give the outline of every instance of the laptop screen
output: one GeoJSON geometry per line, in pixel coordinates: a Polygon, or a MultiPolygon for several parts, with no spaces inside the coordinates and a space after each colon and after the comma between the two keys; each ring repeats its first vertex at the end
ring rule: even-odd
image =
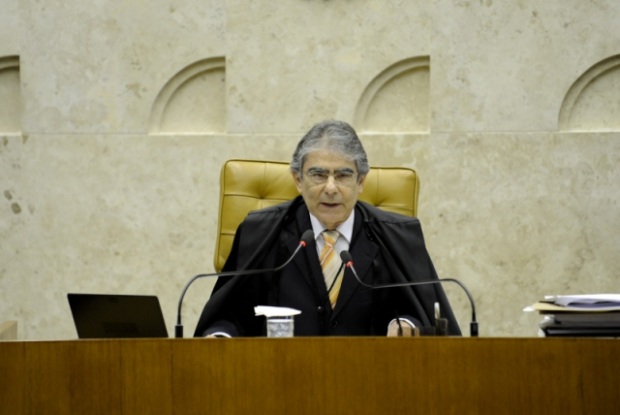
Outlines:
{"type": "Polygon", "coordinates": [[[79,338],[149,338],[168,337],[167,331],[159,301],[156,296],[140,295],[91,294],[68,293],[68,299],[77,332],[79,338]]]}

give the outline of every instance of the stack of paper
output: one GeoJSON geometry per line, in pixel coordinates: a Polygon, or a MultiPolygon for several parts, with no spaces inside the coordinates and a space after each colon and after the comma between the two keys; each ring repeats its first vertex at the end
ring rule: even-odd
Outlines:
{"type": "Polygon", "coordinates": [[[539,326],[544,336],[560,336],[615,337],[620,337],[620,294],[588,294],[586,295],[565,295],[545,296],[543,300],[525,308],[524,311],[536,311],[545,316],[539,326]]]}

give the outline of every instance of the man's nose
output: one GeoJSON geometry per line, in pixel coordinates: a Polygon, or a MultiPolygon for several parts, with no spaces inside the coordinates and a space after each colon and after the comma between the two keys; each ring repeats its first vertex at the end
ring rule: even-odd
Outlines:
{"type": "Polygon", "coordinates": [[[326,183],[325,184],[325,191],[329,193],[334,193],[338,192],[338,188],[334,175],[330,174],[327,179],[326,183]]]}

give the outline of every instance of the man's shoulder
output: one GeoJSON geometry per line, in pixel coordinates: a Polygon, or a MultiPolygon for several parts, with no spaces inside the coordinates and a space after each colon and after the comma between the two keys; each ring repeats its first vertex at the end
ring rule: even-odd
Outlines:
{"type": "Polygon", "coordinates": [[[265,227],[269,228],[278,225],[283,221],[287,221],[291,217],[302,202],[300,201],[301,197],[298,197],[294,199],[256,210],[250,211],[244,220],[242,224],[245,227],[257,227],[261,228],[265,227]]]}
{"type": "Polygon", "coordinates": [[[291,200],[248,212],[247,219],[252,220],[263,220],[271,217],[275,218],[279,217],[287,212],[290,208],[294,201],[295,200],[291,200]]]}

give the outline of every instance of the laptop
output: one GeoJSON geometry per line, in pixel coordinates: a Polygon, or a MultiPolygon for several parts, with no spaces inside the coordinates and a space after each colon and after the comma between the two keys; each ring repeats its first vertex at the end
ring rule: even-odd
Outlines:
{"type": "Polygon", "coordinates": [[[168,337],[167,331],[159,301],[156,296],[140,295],[91,294],[68,293],[68,300],[79,339],[108,338],[153,338],[168,337]]]}

